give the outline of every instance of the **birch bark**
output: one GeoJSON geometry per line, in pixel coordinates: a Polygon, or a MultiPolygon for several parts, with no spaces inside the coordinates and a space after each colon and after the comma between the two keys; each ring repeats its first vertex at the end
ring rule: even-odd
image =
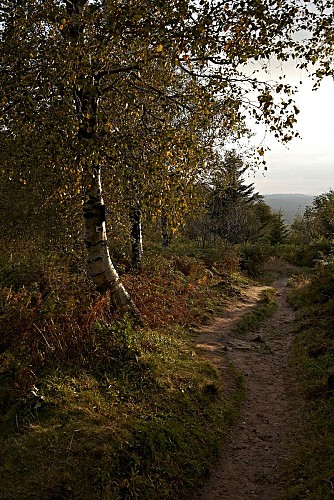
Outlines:
{"type": "Polygon", "coordinates": [[[90,185],[86,190],[83,206],[84,230],[84,239],[87,256],[87,262],[91,277],[98,291],[104,293],[109,290],[112,304],[116,307],[123,311],[128,311],[136,316],[138,315],[136,307],[124,287],[116,270],[113,265],[111,260],[107,242],[107,238],[105,212],[105,207],[102,195],[101,173],[100,169],[96,169],[92,177],[90,185]]]}

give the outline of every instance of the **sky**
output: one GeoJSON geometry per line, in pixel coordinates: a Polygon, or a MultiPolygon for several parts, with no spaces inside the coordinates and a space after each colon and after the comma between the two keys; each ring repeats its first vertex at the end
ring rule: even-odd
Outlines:
{"type": "Polygon", "coordinates": [[[287,76],[287,82],[298,86],[299,90],[295,97],[296,104],[300,111],[296,127],[302,138],[295,138],[287,145],[280,144],[272,135],[268,134],[264,137],[264,130],[259,127],[252,127],[256,134],[252,142],[256,147],[264,138],[264,144],[270,148],[266,153],[265,157],[268,171],[261,169],[254,174],[250,174],[248,181],[255,184],[255,190],[261,194],[288,193],[296,193],[312,195],[317,195],[334,189],[334,81],[330,78],[325,79],[318,90],[312,91],[313,83],[309,77],[301,74],[291,65],[282,70],[287,76]],[[302,84],[298,85],[301,79],[302,84]]]}

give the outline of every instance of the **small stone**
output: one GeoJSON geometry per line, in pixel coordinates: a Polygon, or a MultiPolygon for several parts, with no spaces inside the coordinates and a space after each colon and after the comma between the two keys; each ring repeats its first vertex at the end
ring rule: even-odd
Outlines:
{"type": "Polygon", "coordinates": [[[251,340],[255,342],[259,342],[263,343],[264,341],[260,335],[257,335],[256,337],[251,340]]]}

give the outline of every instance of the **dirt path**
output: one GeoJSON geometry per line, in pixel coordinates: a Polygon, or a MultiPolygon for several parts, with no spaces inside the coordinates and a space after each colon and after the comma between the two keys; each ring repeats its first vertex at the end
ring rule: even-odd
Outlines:
{"type": "Polygon", "coordinates": [[[295,420],[298,405],[295,398],[294,390],[288,379],[288,357],[292,339],[292,325],[295,314],[286,301],[287,279],[280,278],[273,285],[276,289],[278,309],[256,332],[249,333],[241,339],[232,334],[231,329],[236,319],[253,307],[264,287],[254,287],[246,291],[244,296],[237,304],[230,306],[223,318],[218,318],[214,324],[201,330],[196,343],[205,350],[221,371],[226,370],[227,363],[231,362],[245,376],[246,396],[238,424],[232,429],[226,445],[223,458],[212,472],[199,497],[204,500],[222,499],[227,500],[245,500],[249,499],[266,500],[279,498],[284,490],[283,465],[289,453],[289,441],[293,438],[292,426],[296,428],[295,420]]]}

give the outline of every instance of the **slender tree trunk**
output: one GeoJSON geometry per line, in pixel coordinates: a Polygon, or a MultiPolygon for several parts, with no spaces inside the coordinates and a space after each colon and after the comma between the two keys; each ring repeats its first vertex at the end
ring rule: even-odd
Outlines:
{"type": "Polygon", "coordinates": [[[87,261],[91,277],[98,291],[104,293],[109,290],[112,304],[117,308],[124,312],[128,311],[136,317],[138,316],[137,310],[129,295],[125,289],[116,270],[113,265],[111,260],[107,243],[107,239],[105,213],[105,207],[102,195],[101,176],[101,171],[97,169],[85,194],[85,199],[83,205],[84,229],[84,238],[87,255],[87,261]]]}
{"type": "Polygon", "coordinates": [[[161,220],[162,242],[162,247],[164,248],[168,248],[170,244],[170,236],[168,228],[168,218],[164,210],[162,211],[161,220]]]}
{"type": "MultiPolygon", "coordinates": [[[[99,89],[93,73],[87,73],[79,67],[77,75],[77,81],[73,88],[74,103],[79,125],[77,137],[78,141],[78,158],[83,174],[83,186],[84,198],[83,207],[84,229],[84,238],[87,255],[87,262],[91,277],[98,291],[102,293],[110,291],[111,304],[123,312],[129,312],[140,323],[139,314],[133,302],[124,287],[117,272],[112,263],[107,244],[107,239],[105,215],[105,207],[102,195],[101,172],[100,167],[94,167],[94,154],[98,148],[98,119],[99,89]]],[[[74,0],[66,3],[66,10],[70,18],[68,30],[64,30],[64,37],[77,49],[79,57],[83,55],[84,48],[79,38],[84,31],[85,22],[82,13],[89,0],[74,0]]]]}
{"type": "Polygon", "coordinates": [[[131,236],[132,240],[132,265],[133,269],[138,270],[140,269],[142,258],[143,253],[142,234],[141,215],[141,211],[139,206],[135,206],[130,209],[131,236]]]}

